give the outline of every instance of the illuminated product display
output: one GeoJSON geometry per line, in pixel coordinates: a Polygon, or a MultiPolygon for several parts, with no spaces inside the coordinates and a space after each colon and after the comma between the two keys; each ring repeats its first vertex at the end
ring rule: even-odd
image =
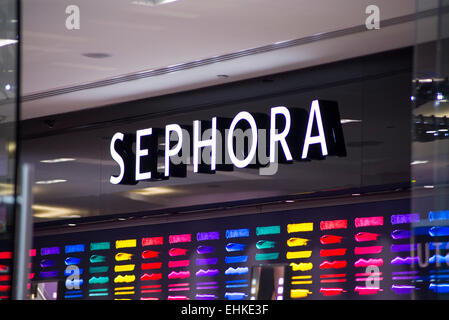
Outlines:
{"type": "MultiPolygon", "coordinates": [[[[427,215],[407,212],[407,206],[404,201],[402,213],[398,209],[396,204],[385,204],[384,215],[368,214],[369,203],[268,213],[253,220],[251,215],[186,222],[123,228],[119,230],[105,230],[99,233],[90,232],[47,238],[37,238],[32,275],[34,281],[48,281],[57,279],[62,287],[59,299],[131,299],[154,300],[164,299],[177,300],[254,299],[258,284],[252,277],[255,267],[267,265],[286,266],[286,272],[277,285],[276,299],[408,299],[412,293],[428,298],[449,292],[448,239],[434,230],[442,228],[447,215],[435,211],[427,215]],[[82,243],[79,237],[91,241],[82,243]],[[134,238],[125,237],[132,234],[134,238]]],[[[11,253],[0,251],[0,288],[5,292],[10,284],[9,265],[11,253]]]]}

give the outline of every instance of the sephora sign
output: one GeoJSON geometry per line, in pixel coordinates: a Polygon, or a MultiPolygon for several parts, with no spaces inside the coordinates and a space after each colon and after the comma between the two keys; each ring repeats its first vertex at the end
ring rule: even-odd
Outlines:
{"type": "Polygon", "coordinates": [[[119,174],[110,176],[110,184],[135,184],[140,181],[155,181],[164,180],[170,177],[187,177],[187,165],[192,164],[194,173],[214,173],[218,171],[231,171],[235,168],[258,168],[261,174],[274,174],[277,170],[277,163],[292,163],[296,161],[322,160],[329,156],[347,156],[337,103],[333,101],[313,100],[309,112],[303,109],[281,106],[271,107],[269,114],[242,111],[236,114],[234,118],[213,117],[207,121],[195,120],[192,125],[167,124],[164,129],[158,128],[142,128],[133,133],[116,132],[110,141],[110,154],[119,167],[119,174]]]}

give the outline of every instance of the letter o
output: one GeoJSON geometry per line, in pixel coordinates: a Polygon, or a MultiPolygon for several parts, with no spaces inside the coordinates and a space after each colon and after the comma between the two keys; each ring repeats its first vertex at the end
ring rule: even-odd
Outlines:
{"type": "Polygon", "coordinates": [[[243,111],[237,114],[232,121],[228,132],[227,141],[227,147],[229,156],[232,162],[235,166],[239,168],[243,168],[247,166],[251,162],[254,157],[256,153],[257,147],[257,141],[258,135],[256,122],[252,115],[249,112],[243,111]],[[251,128],[252,139],[251,148],[247,157],[243,160],[239,160],[234,153],[233,148],[233,137],[235,128],[237,124],[240,120],[246,120],[249,124],[251,128]]]}

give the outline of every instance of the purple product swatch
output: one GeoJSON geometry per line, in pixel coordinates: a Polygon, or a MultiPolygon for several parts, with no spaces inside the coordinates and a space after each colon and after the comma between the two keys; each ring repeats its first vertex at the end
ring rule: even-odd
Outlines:
{"type": "Polygon", "coordinates": [[[395,240],[399,239],[403,239],[410,238],[411,234],[412,233],[408,230],[404,230],[396,229],[398,230],[394,230],[391,234],[392,239],[396,239],[395,240]]]}
{"type": "Polygon", "coordinates": [[[219,232],[198,232],[197,235],[197,241],[212,240],[218,240],[219,238],[219,232]]]}
{"type": "Polygon", "coordinates": [[[218,258],[206,258],[204,259],[196,259],[196,265],[209,265],[216,264],[218,262],[218,258]]]}
{"type": "Polygon", "coordinates": [[[417,289],[412,285],[392,285],[391,288],[391,290],[395,292],[395,294],[399,294],[397,295],[404,294],[411,294],[413,290],[417,289]]]}
{"type": "Polygon", "coordinates": [[[219,274],[219,270],[217,269],[209,269],[205,270],[201,269],[196,272],[196,277],[213,276],[215,276],[219,274]]]}
{"type": "Polygon", "coordinates": [[[198,300],[213,300],[219,297],[215,296],[217,295],[211,294],[196,294],[195,298],[198,300]]]}
{"type": "Polygon", "coordinates": [[[58,247],[48,247],[46,248],[41,248],[41,256],[55,254],[60,254],[60,248],[58,247]]]}
{"type": "Polygon", "coordinates": [[[413,213],[413,214],[393,215],[391,217],[391,223],[392,225],[399,224],[411,223],[420,221],[420,217],[419,213],[413,213]]]}
{"type": "Polygon", "coordinates": [[[391,251],[394,252],[409,252],[417,250],[417,245],[416,243],[414,244],[395,244],[391,245],[391,251]]]}
{"type": "Polygon", "coordinates": [[[418,256],[414,257],[407,257],[403,258],[398,256],[391,260],[391,264],[394,265],[406,264],[409,265],[418,263],[419,259],[419,257],[418,256]]]}
{"type": "Polygon", "coordinates": [[[205,254],[214,252],[215,248],[216,247],[204,246],[198,246],[196,251],[197,251],[198,254],[205,254]]]}

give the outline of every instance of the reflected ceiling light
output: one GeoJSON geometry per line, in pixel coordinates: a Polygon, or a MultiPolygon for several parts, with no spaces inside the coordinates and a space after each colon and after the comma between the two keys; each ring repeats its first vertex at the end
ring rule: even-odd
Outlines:
{"type": "Polygon", "coordinates": [[[74,161],[77,159],[71,158],[57,158],[55,159],[42,160],[39,162],[44,163],[56,163],[65,162],[74,161]]]}
{"type": "Polygon", "coordinates": [[[172,189],[167,187],[149,187],[147,188],[137,189],[130,191],[132,193],[142,195],[149,195],[147,196],[153,195],[157,195],[174,193],[176,191],[172,189]]]}
{"type": "Polygon", "coordinates": [[[412,161],[410,164],[410,165],[414,165],[425,164],[429,162],[428,160],[414,160],[416,161],[412,161]]]}
{"type": "Polygon", "coordinates": [[[429,189],[433,189],[434,187],[434,185],[426,185],[422,187],[425,187],[423,188],[429,189]]]}
{"type": "Polygon", "coordinates": [[[0,39],[0,47],[7,46],[7,45],[14,44],[18,42],[17,40],[9,39],[0,39]]]}
{"type": "Polygon", "coordinates": [[[14,193],[14,188],[13,184],[7,183],[0,183],[0,196],[4,196],[13,195],[14,193]]]}
{"type": "Polygon", "coordinates": [[[441,99],[442,101],[444,97],[442,93],[437,93],[437,100],[441,101],[441,99]]]}
{"type": "Polygon", "coordinates": [[[73,208],[54,206],[35,204],[32,207],[32,208],[34,212],[33,216],[37,218],[70,218],[81,217],[82,211],[73,208]]]}
{"type": "Polygon", "coordinates": [[[5,86],[5,90],[8,91],[11,89],[11,85],[10,84],[6,84],[5,86]]]}
{"type": "Polygon", "coordinates": [[[341,124],[353,123],[357,123],[362,122],[362,120],[352,119],[341,119],[341,124]]]}
{"type": "Polygon", "coordinates": [[[37,181],[34,183],[44,185],[48,184],[52,184],[61,183],[67,182],[67,180],[63,179],[55,179],[51,180],[37,181]]]}
{"type": "Polygon", "coordinates": [[[137,0],[132,2],[132,4],[138,5],[151,6],[155,6],[169,3],[177,1],[178,0],[137,0]]]}

